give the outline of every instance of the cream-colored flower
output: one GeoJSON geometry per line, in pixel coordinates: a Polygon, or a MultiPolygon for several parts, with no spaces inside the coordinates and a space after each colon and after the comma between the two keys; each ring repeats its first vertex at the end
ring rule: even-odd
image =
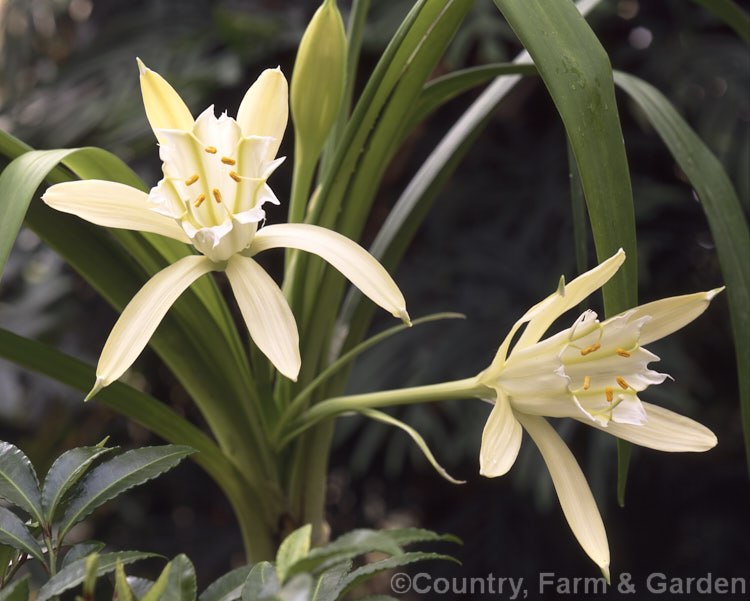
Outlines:
{"type": "Polygon", "coordinates": [[[251,257],[267,248],[290,247],[317,254],[339,270],[377,304],[408,322],[403,295],[384,268],[360,246],[336,232],[308,224],[283,224],[257,228],[265,218],[264,203],[280,204],[266,181],[283,160],[275,158],[288,120],[288,85],[280,69],[264,71],[243,97],[236,120],[223,114],[217,119],[211,106],[194,119],[178,93],[160,76],[139,62],[141,87],[147,116],[159,143],[164,177],[148,194],[126,185],[101,180],[86,180],[53,185],[42,197],[49,206],[104,226],[156,233],[193,245],[201,254],[184,257],[152,277],[127,305],[106,342],[98,364],[96,384],[89,397],[121,376],[139,355],[171,305],[196,279],[211,271],[225,271],[253,341],[283,375],[296,380],[300,367],[299,343],[296,322],[279,287],[251,257]]]}
{"type": "Polygon", "coordinates": [[[609,578],[609,549],[603,524],[590,490],[577,462],[561,438],[542,416],[573,418],[636,444],[665,451],[705,451],[716,445],[716,438],[711,431],[695,421],[640,400],[637,395],[650,385],[662,383],[668,377],[647,367],[659,357],[642,347],[679,329],[700,315],[720,289],[665,299],[638,307],[600,323],[594,311],[585,311],[570,327],[544,340],[542,336],[556,319],[603,285],[617,270],[626,258],[621,250],[611,258],[566,285],[562,282],[557,292],[533,307],[515,324],[499,349],[490,367],[479,375],[479,382],[495,391],[494,406],[485,426],[480,455],[480,472],[489,477],[500,476],[508,471],[516,460],[524,428],[539,448],[551,474],[565,516],[583,548],[609,578]],[[510,351],[511,342],[524,323],[525,328],[510,351]]]}

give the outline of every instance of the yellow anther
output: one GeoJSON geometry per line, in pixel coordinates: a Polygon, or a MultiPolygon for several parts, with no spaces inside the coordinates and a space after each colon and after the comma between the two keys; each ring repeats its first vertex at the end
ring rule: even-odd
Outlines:
{"type": "Polygon", "coordinates": [[[219,189],[213,188],[212,193],[217,203],[221,203],[222,201],[221,193],[220,193],[219,189]]]}
{"type": "Polygon", "coordinates": [[[617,377],[616,380],[619,386],[624,389],[628,389],[630,387],[629,386],[625,380],[621,377],[617,377]]]}
{"type": "Polygon", "coordinates": [[[207,146],[209,147],[204,148],[204,151],[210,154],[215,154],[217,153],[217,149],[216,148],[212,146],[207,146]]]}
{"type": "Polygon", "coordinates": [[[584,348],[580,351],[581,355],[585,356],[601,348],[601,344],[597,343],[596,343],[584,348]]]}
{"type": "Polygon", "coordinates": [[[621,348],[617,348],[616,351],[617,354],[623,357],[627,357],[626,358],[631,356],[631,353],[628,351],[621,348]]]}
{"type": "Polygon", "coordinates": [[[611,403],[613,401],[614,397],[613,391],[612,387],[605,387],[605,393],[607,401],[607,402],[611,403]]]}
{"type": "Polygon", "coordinates": [[[235,165],[237,161],[228,157],[223,157],[220,159],[222,163],[229,165],[235,165]]]}
{"type": "Polygon", "coordinates": [[[193,184],[198,181],[199,177],[198,174],[193,174],[189,179],[185,180],[185,184],[189,186],[193,184]]]}
{"type": "Polygon", "coordinates": [[[583,388],[584,390],[588,390],[590,386],[591,380],[590,376],[585,376],[584,379],[583,384],[583,388]]]}
{"type": "Polygon", "coordinates": [[[201,193],[197,198],[194,204],[196,208],[200,206],[204,201],[206,198],[205,194],[201,193]]]}
{"type": "Polygon", "coordinates": [[[242,180],[240,176],[234,171],[230,171],[229,174],[229,175],[233,180],[237,182],[241,182],[242,180]]]}

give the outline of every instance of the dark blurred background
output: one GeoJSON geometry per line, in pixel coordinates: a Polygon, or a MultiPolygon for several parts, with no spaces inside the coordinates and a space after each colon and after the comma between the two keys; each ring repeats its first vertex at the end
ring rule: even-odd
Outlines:
{"type": "MultiPolygon", "coordinates": [[[[170,81],[195,113],[210,104],[233,115],[246,89],[263,68],[279,65],[290,77],[297,43],[317,3],[250,0],[0,0],[0,127],[38,148],[91,145],[104,147],[130,163],[149,184],[160,178],[156,145],[143,112],[137,80],[136,55],[170,81]]],[[[422,326],[373,349],[355,366],[350,385],[352,393],[472,376],[487,365],[511,324],[530,306],[554,290],[562,272],[569,281],[576,273],[564,130],[540,81],[529,77],[510,94],[437,201],[396,275],[414,317],[442,310],[466,313],[468,320],[422,326]]],[[[463,567],[434,563],[413,569],[434,575],[525,577],[533,599],[539,572],[553,572],[560,577],[595,577],[598,571],[578,545],[565,522],[544,464],[528,437],[510,474],[491,481],[478,476],[479,440],[490,406],[466,400],[400,409],[396,414],[421,432],[449,473],[468,482],[456,487],[439,478],[404,433],[349,417],[339,421],[329,483],[329,519],[334,536],[354,527],[420,526],[460,536],[464,546],[441,545],[438,550],[458,555],[463,567]]],[[[628,571],[640,589],[651,571],[679,577],[750,577],[750,490],[743,448],[735,365],[726,299],[722,294],[698,321],[650,348],[663,359],[655,368],[675,378],[640,396],[700,421],[717,433],[719,445],[709,453],[669,455],[634,446],[625,509],[616,503],[615,439],[572,422],[556,423],[588,477],[609,534],[614,579],[628,571]]],[[[616,66],[656,85],[676,106],[727,168],[747,215],[750,197],[750,55],[736,34],[696,3],[685,0],[650,2],[605,0],[589,19],[616,66]]],[[[640,301],[713,288],[723,284],[714,245],[699,203],[685,177],[640,114],[622,94],[618,97],[632,176],[638,232],[640,301]]],[[[188,554],[198,567],[200,589],[242,560],[241,543],[229,508],[214,485],[195,465],[189,463],[108,505],[80,528],[79,537],[105,540],[111,548],[188,554]]],[[[30,231],[21,231],[0,288],[0,326],[42,340],[93,363],[116,317],[115,312],[30,231]]],[[[0,366],[0,437],[19,445],[43,471],[61,451],[111,436],[111,442],[125,447],[159,442],[150,433],[57,384],[3,362],[0,366]]],[[[512,58],[520,48],[492,2],[479,0],[437,70],[441,72],[512,58]]],[[[412,135],[388,169],[365,241],[370,240],[416,169],[479,91],[443,107],[412,135]]],[[[368,73],[412,3],[404,0],[373,1],[361,61],[361,73],[368,73]]],[[[128,375],[129,383],[147,389],[197,421],[193,407],[152,352],[147,351],[128,375]]],[[[269,222],[284,222],[292,164],[288,160],[270,182],[283,204],[269,210],[269,222]]],[[[292,153],[291,127],[280,154],[292,153]]],[[[349,2],[338,2],[346,19],[349,2]]],[[[392,324],[375,321],[374,331],[392,324]]]]}

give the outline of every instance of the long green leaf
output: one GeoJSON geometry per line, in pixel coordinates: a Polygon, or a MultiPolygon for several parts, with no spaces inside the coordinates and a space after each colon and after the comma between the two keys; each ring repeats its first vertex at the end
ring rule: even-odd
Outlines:
{"type": "Polygon", "coordinates": [[[95,553],[99,553],[105,546],[105,543],[98,541],[84,541],[71,546],[63,558],[62,562],[60,564],[60,569],[64,568],[76,561],[80,559],[85,558],[95,553]]]}
{"type": "Polygon", "coordinates": [[[232,570],[215,581],[199,596],[199,601],[233,601],[240,598],[243,586],[252,568],[252,565],[246,565],[232,570]]]}
{"type": "Polygon", "coordinates": [[[160,601],[195,601],[197,593],[197,584],[195,568],[190,560],[184,554],[180,554],[171,561],[166,585],[163,592],[160,597],[160,601]]]}
{"type": "MultiPolygon", "coordinates": [[[[46,601],[82,583],[85,577],[86,557],[74,562],[50,578],[39,590],[36,601],[46,601]]],[[[123,551],[99,555],[97,575],[101,576],[115,570],[118,561],[125,565],[144,559],[154,557],[162,557],[156,554],[133,551],[123,551]]]]}
{"type": "Polygon", "coordinates": [[[664,95],[646,82],[628,74],[616,72],[614,81],[637,103],[666,145],[695,190],[708,221],[726,285],[738,367],[742,419],[747,460],[750,469],[750,354],[750,250],[750,230],[735,190],[721,163],[678,113],[664,95]]]}
{"type": "Polygon", "coordinates": [[[43,553],[39,545],[20,518],[12,512],[4,507],[0,507],[0,544],[7,545],[20,550],[34,557],[44,563],[43,553]]]}
{"type": "Polygon", "coordinates": [[[27,574],[22,577],[9,584],[0,591],[0,601],[28,601],[29,597],[29,583],[30,575],[27,574]]]}
{"type": "Polygon", "coordinates": [[[5,442],[0,442],[0,497],[18,506],[38,521],[42,521],[42,509],[41,494],[37,475],[30,461],[22,451],[12,444],[5,442]]]}
{"type": "Polygon", "coordinates": [[[578,164],[589,213],[598,258],[600,262],[613,255],[621,247],[627,252],[628,259],[624,265],[603,288],[605,311],[610,316],[637,305],[636,247],[635,224],[630,178],[615,97],[612,70],[608,57],[599,41],[571,0],[548,2],[541,0],[494,0],[531,56],[561,116],[578,164]]]}
{"type": "Polygon", "coordinates": [[[264,561],[254,565],[249,574],[243,586],[241,597],[242,601],[256,601],[277,594],[280,588],[280,584],[277,577],[275,567],[269,562],[264,561]]]}
{"type": "Polygon", "coordinates": [[[291,567],[298,561],[306,556],[310,549],[312,527],[310,524],[306,524],[288,535],[282,542],[276,556],[276,570],[279,583],[283,584],[286,579],[291,567]]]}
{"type": "Polygon", "coordinates": [[[727,25],[733,29],[746,43],[750,45],[750,16],[735,2],[731,0],[692,0],[711,12],[722,20],[727,25]]]}
{"type": "Polygon", "coordinates": [[[69,502],[59,521],[59,538],[63,539],[72,526],[79,522],[102,504],[129,489],[156,477],[175,466],[187,456],[196,451],[190,447],[174,445],[155,447],[143,447],[126,452],[97,466],[76,485],[77,495],[69,502]]]}
{"type": "Polygon", "coordinates": [[[78,480],[85,472],[96,458],[105,453],[114,449],[100,446],[91,446],[89,447],[81,447],[69,450],[56,459],[46,475],[42,491],[42,504],[44,511],[45,522],[49,524],[53,521],[65,494],[78,480]]]}

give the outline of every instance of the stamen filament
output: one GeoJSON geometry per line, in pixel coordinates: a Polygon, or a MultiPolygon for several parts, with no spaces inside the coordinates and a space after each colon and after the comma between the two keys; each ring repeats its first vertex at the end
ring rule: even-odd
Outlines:
{"type": "Polygon", "coordinates": [[[198,174],[193,174],[189,179],[185,180],[185,184],[189,186],[193,184],[199,180],[199,178],[198,174]]]}

